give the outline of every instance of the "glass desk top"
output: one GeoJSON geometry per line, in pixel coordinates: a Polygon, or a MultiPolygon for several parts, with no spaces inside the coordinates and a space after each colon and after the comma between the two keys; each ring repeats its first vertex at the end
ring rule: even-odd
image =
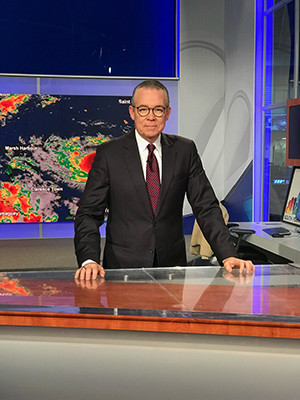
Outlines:
{"type": "Polygon", "coordinates": [[[74,271],[46,271],[0,272],[0,312],[13,311],[44,313],[83,314],[148,317],[237,320],[289,322],[300,323],[300,269],[289,265],[257,265],[254,275],[239,274],[238,270],[229,273],[222,268],[215,266],[106,270],[105,278],[87,282],[74,279],[74,271]]]}

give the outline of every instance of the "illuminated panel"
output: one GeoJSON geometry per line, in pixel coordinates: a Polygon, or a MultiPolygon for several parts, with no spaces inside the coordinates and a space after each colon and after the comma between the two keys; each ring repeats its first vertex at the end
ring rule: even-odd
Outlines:
{"type": "Polygon", "coordinates": [[[78,200],[82,195],[93,160],[97,146],[115,137],[125,134],[133,128],[133,123],[130,118],[128,108],[130,102],[129,98],[114,96],[83,96],[8,94],[2,94],[0,100],[0,222],[51,222],[72,221],[76,212],[78,200]]]}
{"type": "Polygon", "coordinates": [[[1,55],[0,72],[4,74],[26,74],[60,76],[86,76],[135,77],[161,77],[176,78],[176,40],[177,32],[176,13],[180,3],[175,0],[130,1],[118,0],[103,1],[95,0],[89,0],[88,3],[80,1],[63,2],[61,7],[54,1],[44,2],[42,8],[40,2],[16,2],[4,1],[0,3],[1,22],[0,27],[0,51],[1,55]]]}

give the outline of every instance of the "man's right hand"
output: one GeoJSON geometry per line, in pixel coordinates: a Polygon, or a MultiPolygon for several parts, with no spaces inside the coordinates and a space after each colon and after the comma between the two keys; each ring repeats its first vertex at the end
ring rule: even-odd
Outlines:
{"type": "Polygon", "coordinates": [[[90,262],[85,265],[77,270],[75,274],[75,279],[86,280],[96,280],[98,275],[100,275],[103,279],[105,275],[105,271],[104,269],[101,265],[94,262],[90,262]]]}

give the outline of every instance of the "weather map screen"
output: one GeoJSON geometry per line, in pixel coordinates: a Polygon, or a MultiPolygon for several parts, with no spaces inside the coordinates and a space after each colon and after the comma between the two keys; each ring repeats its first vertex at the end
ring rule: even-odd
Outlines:
{"type": "Polygon", "coordinates": [[[0,94],[0,223],[27,222],[46,222],[73,221],[76,212],[77,203],[83,192],[89,171],[91,167],[97,146],[104,142],[127,133],[134,127],[129,115],[128,107],[130,103],[130,97],[106,96],[33,95],[29,94],[0,94]]]}

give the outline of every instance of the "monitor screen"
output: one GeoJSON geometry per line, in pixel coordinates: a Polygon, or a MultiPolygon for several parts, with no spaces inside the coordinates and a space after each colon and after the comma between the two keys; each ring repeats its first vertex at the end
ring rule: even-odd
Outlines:
{"type": "Polygon", "coordinates": [[[286,147],[286,165],[300,166],[300,98],[289,100],[287,102],[287,134],[286,140],[287,138],[286,147]]]}
{"type": "Polygon", "coordinates": [[[282,220],[284,221],[300,227],[300,167],[295,167],[293,171],[286,199],[285,206],[283,212],[283,216],[282,220]]]}
{"type": "Polygon", "coordinates": [[[54,0],[47,2],[31,0],[15,2],[5,1],[0,2],[0,73],[9,74],[19,74],[79,76],[144,77],[177,78],[177,0],[150,0],[131,1],[117,0],[101,1],[97,0],[81,1],[62,1],[54,0]]]}
{"type": "Polygon", "coordinates": [[[104,96],[7,94],[0,94],[0,222],[46,222],[69,221],[73,220],[77,207],[77,203],[83,192],[89,171],[95,154],[96,146],[114,137],[118,137],[130,131],[134,126],[129,114],[130,97],[104,96]]]}

